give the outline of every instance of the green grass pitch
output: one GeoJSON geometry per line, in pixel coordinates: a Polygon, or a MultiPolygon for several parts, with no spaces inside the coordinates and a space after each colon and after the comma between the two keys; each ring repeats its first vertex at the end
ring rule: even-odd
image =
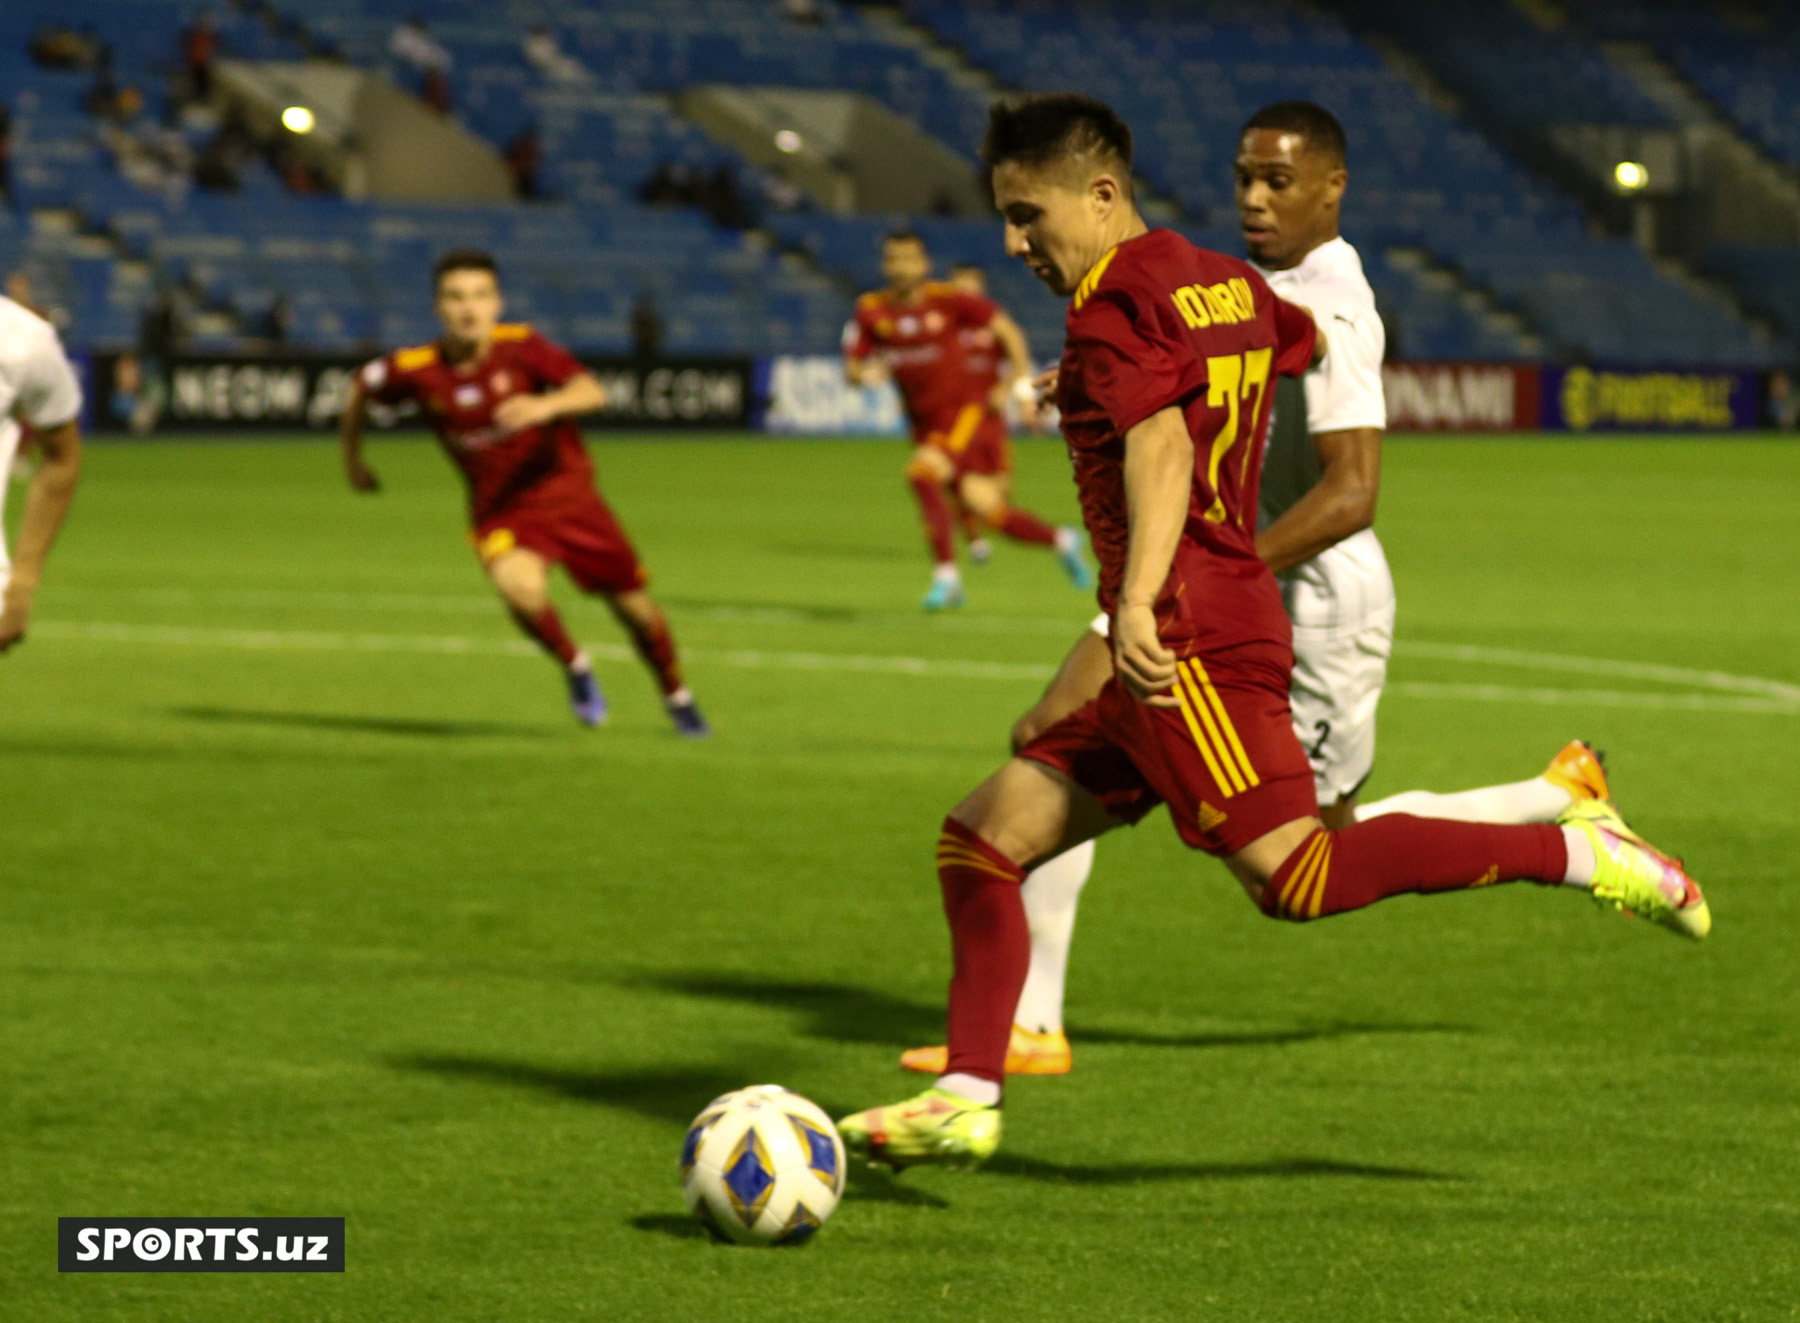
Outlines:
{"type": "MultiPolygon", "coordinates": [[[[1008,727],[1092,612],[1043,555],[1002,545],[959,616],[924,619],[925,560],[894,445],[689,438],[596,444],[605,487],[646,556],[718,738],[702,746],[676,740],[604,610],[560,588],[576,633],[599,645],[615,718],[604,732],[574,726],[552,667],[517,643],[466,548],[454,475],[427,444],[378,442],[384,495],[353,497],[322,442],[96,445],[26,647],[0,660],[0,1134],[0,1314],[10,1320],[760,1319],[1701,1320],[1800,1318],[1800,829],[1800,446],[1774,441],[1397,440],[1390,445],[1380,524],[1400,586],[1400,634],[1372,794],[1529,777],[1572,735],[1608,748],[1623,808],[1707,883],[1718,926],[1702,946],[1528,885],[1391,904],[1304,928],[1262,919],[1214,862],[1182,850],[1163,816],[1103,842],[1075,941],[1070,1011],[1076,1073],[1014,1084],[1003,1154],[983,1173],[857,1174],[831,1225],[802,1252],[715,1248],[684,1218],[674,1170],[684,1122],[721,1089],[775,1079],[838,1112],[904,1096],[897,1051],[938,1037],[948,952],[929,860],[941,815],[1000,759],[1008,727]],[[349,1270],[341,1276],[57,1276],[57,1215],[345,1215],[349,1270]]],[[[1023,501],[1067,519],[1074,496],[1057,446],[1020,446],[1023,501]]]]}

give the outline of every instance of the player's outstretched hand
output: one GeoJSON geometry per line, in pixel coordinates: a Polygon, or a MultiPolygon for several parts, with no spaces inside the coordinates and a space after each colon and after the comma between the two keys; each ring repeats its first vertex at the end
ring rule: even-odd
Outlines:
{"type": "Polygon", "coordinates": [[[1177,678],[1175,654],[1160,643],[1153,609],[1147,606],[1119,606],[1112,627],[1115,663],[1118,676],[1127,689],[1140,701],[1155,707],[1175,707],[1179,703],[1170,691],[1177,678]]]}
{"type": "Polygon", "coordinates": [[[375,471],[358,458],[347,462],[346,467],[348,480],[353,490],[366,493],[377,493],[380,489],[380,483],[375,471]]]}
{"type": "Polygon", "coordinates": [[[0,606],[0,653],[7,651],[24,640],[29,622],[33,595],[24,585],[15,581],[9,585],[0,606]]]}

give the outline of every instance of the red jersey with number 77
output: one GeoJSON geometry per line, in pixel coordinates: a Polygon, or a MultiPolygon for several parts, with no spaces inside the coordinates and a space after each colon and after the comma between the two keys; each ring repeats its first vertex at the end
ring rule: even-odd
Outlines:
{"type": "Polygon", "coordinates": [[[502,324],[495,329],[489,348],[480,358],[451,363],[438,343],[403,349],[367,364],[360,381],[369,398],[389,405],[415,400],[445,451],[468,482],[471,522],[478,528],[529,496],[534,502],[579,499],[593,491],[594,472],[573,420],[565,416],[525,430],[507,431],[494,420],[494,409],[505,399],[522,394],[537,394],[558,388],[586,370],[572,355],[525,324],[502,324]]]}
{"type": "Polygon", "coordinates": [[[1116,611],[1129,541],[1124,477],[1125,434],[1166,407],[1180,408],[1194,444],[1194,467],[1183,534],[1155,608],[1161,638],[1181,653],[1291,635],[1276,581],[1255,551],[1258,485],[1276,375],[1300,375],[1312,361],[1317,333],[1310,314],[1278,298],[1250,264],[1194,245],[1172,230],[1153,230],[1110,249],[1071,298],[1057,400],[1088,530],[1101,568],[1098,599],[1109,617],[1116,611]]]}

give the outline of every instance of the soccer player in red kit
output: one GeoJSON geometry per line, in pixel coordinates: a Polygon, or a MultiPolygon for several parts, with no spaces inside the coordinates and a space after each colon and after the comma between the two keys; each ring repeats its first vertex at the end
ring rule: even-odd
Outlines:
{"type": "MultiPolygon", "coordinates": [[[[935,566],[932,584],[922,604],[930,611],[963,605],[966,599],[954,554],[952,496],[990,528],[1018,541],[1053,549],[1076,587],[1087,588],[1093,579],[1077,528],[1056,528],[1010,503],[1011,474],[1004,419],[990,400],[991,385],[967,369],[965,334],[977,331],[991,334],[1012,367],[1014,380],[1029,383],[1034,374],[1024,333],[991,299],[930,280],[931,261],[923,240],[912,232],[895,232],[883,241],[882,268],[888,287],[861,296],[843,337],[847,379],[854,385],[871,384],[890,374],[903,398],[916,446],[905,473],[920,505],[935,566]]],[[[1035,418],[1036,400],[1022,398],[1028,423],[1035,418]]]]}
{"type": "Polygon", "coordinates": [[[994,107],[984,148],[1008,251],[1071,303],[1056,393],[1086,520],[1101,566],[1099,602],[1110,618],[1115,672],[1095,699],[1045,730],[961,803],[944,822],[936,855],[952,946],[947,1072],[920,1097],[846,1117],[839,1128],[851,1150],[890,1164],[977,1165],[999,1146],[1004,1061],[1030,953],[1020,885],[1031,866],[1165,805],[1183,842],[1220,858],[1266,915],[1300,922],[1361,908],[1394,894],[1446,892],[1517,880],[1585,888],[1598,900],[1697,938],[1711,927],[1703,895],[1679,864],[1633,835],[1604,801],[1590,801],[1555,824],[1491,825],[1390,814],[1331,831],[1320,820],[1310,766],[1293,730],[1287,699],[1293,659],[1290,628],[1275,579],[1255,550],[1258,481],[1275,375],[1300,373],[1330,348],[1306,311],[1281,301],[1248,263],[1195,247],[1173,231],[1148,229],[1131,200],[1131,131],[1111,109],[1088,97],[1057,94],[994,107]]]}
{"type": "Polygon", "coordinates": [[[502,302],[496,265],[486,253],[466,250],[445,254],[434,266],[436,309],[445,334],[435,343],[396,351],[363,367],[343,416],[341,436],[348,479],[356,491],[375,493],[379,482],[361,455],[368,405],[415,401],[469,487],[471,540],[487,574],[520,628],[565,668],[573,713],[583,724],[598,726],[609,710],[585,652],[571,639],[549,599],[548,568],[560,563],[582,590],[603,596],[651,671],[679,734],[699,738],[711,733],[683,680],[673,640],[662,612],[644,590],[649,579],[623,529],[598,493],[593,469],[573,419],[602,407],[606,395],[597,379],[564,350],[524,324],[501,324],[502,302]]]}

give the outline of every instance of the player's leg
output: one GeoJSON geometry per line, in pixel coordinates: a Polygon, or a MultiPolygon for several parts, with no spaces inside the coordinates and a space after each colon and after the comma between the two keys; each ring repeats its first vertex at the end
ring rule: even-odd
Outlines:
{"type": "Polygon", "coordinates": [[[1484,824],[1392,815],[1330,831],[1311,810],[1310,767],[1298,745],[1265,649],[1249,647],[1178,662],[1180,720],[1163,709],[1136,709],[1150,736],[1151,755],[1133,752],[1187,843],[1219,854],[1259,906],[1270,916],[1303,921],[1358,909],[1395,894],[1451,892],[1514,880],[1583,887],[1604,903],[1631,911],[1692,937],[1702,937],[1711,924],[1704,900],[1678,863],[1641,842],[1601,803],[1591,815],[1557,824],[1484,824]],[[1185,724],[1191,748],[1170,737],[1185,724]]]}
{"type": "Polygon", "coordinates": [[[635,649],[656,680],[668,711],[679,732],[689,737],[704,738],[712,732],[698,709],[693,695],[684,683],[677,650],[664,613],[642,588],[604,595],[605,600],[630,637],[635,649]]]}
{"type": "Polygon", "coordinates": [[[1355,820],[1360,822],[1393,813],[1476,822],[1511,823],[1553,822],[1577,804],[1611,799],[1602,754],[1583,741],[1575,740],[1559,751],[1543,774],[1527,780],[1452,793],[1406,791],[1354,809],[1355,820]]]}
{"type": "Polygon", "coordinates": [[[982,427],[958,460],[957,492],[961,500],[992,529],[1011,539],[1029,545],[1040,545],[1053,549],[1074,586],[1085,591],[1093,586],[1093,572],[1085,556],[1085,536],[1077,526],[1057,527],[1012,503],[1012,480],[1010,454],[1003,422],[996,414],[982,427]]]}
{"type": "MultiPolygon", "coordinates": [[[[1022,890],[1031,940],[1031,967],[1020,999],[1006,1062],[1008,1074],[1062,1074],[1071,1069],[1072,1053],[1062,1023],[1067,965],[1080,895],[1092,868],[1094,851],[1090,842],[1046,861],[1028,874],[1022,890]]],[[[1036,704],[1016,723],[1010,736],[1015,754],[1062,719],[1094,700],[1114,671],[1108,638],[1090,627],[1079,638],[1036,704]]],[[[941,1044],[910,1049],[900,1057],[903,1068],[926,1073],[943,1073],[948,1050],[941,1044]]]]}
{"type": "Polygon", "coordinates": [[[607,702],[594,676],[589,659],[569,635],[548,594],[549,561],[537,552],[517,545],[509,529],[490,530],[478,543],[485,571],[520,629],[561,664],[567,677],[572,710],[581,723],[597,727],[607,717],[607,702]]]}
{"type": "Polygon", "coordinates": [[[597,492],[590,489],[571,497],[534,535],[546,539],[573,580],[584,591],[601,597],[629,636],[637,653],[650,671],[679,734],[702,738],[712,733],[684,683],[675,643],[663,612],[645,590],[650,578],[621,524],[597,492]]]}
{"type": "Polygon", "coordinates": [[[985,537],[986,527],[982,521],[953,491],[950,495],[952,510],[957,526],[963,535],[971,562],[978,566],[987,564],[991,557],[992,547],[985,537]]]}
{"type": "Polygon", "coordinates": [[[994,1152],[1000,1137],[999,1107],[1013,1014],[1030,965],[1030,938],[1020,890],[1028,864],[1065,851],[1118,824],[1101,802],[1062,770],[1019,757],[997,771],[946,818],[937,846],[938,875],[952,940],[952,971],[948,1010],[949,1050],[945,1071],[932,1089],[907,1101],[854,1114],[838,1123],[850,1152],[897,1166],[928,1160],[954,1166],[975,1165],[994,1152]]]}
{"type": "Polygon", "coordinates": [[[952,519],[948,500],[949,488],[954,476],[954,465],[947,454],[934,444],[926,443],[915,446],[906,469],[906,477],[918,503],[934,565],[933,580],[922,604],[930,611],[963,605],[966,599],[954,554],[952,519]]]}

